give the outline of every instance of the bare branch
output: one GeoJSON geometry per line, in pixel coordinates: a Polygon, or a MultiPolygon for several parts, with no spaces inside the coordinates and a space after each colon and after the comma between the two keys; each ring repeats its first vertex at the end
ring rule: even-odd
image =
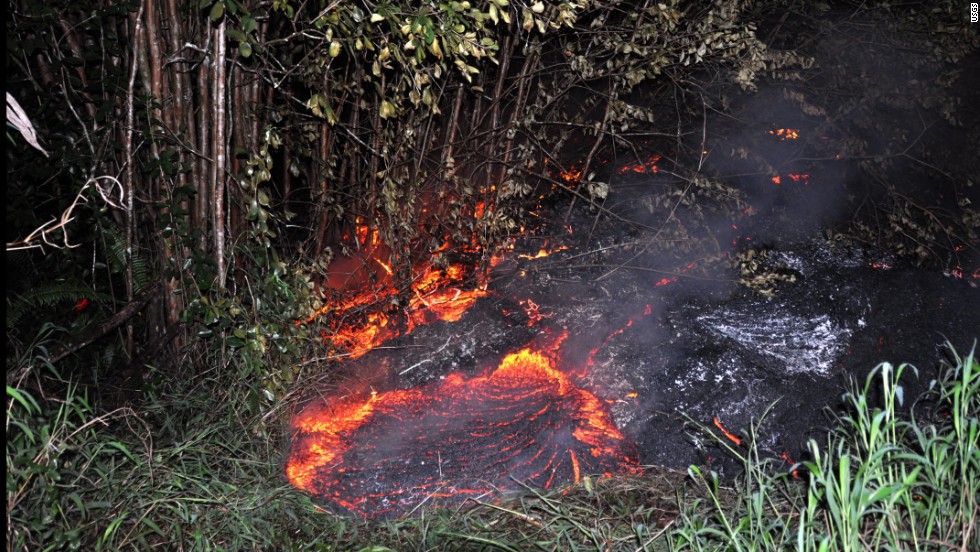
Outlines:
{"type": "Polygon", "coordinates": [[[25,112],[15,98],[8,92],[6,93],[7,109],[7,123],[19,131],[22,136],[28,143],[48,158],[48,152],[41,147],[37,139],[36,132],[25,112]]]}

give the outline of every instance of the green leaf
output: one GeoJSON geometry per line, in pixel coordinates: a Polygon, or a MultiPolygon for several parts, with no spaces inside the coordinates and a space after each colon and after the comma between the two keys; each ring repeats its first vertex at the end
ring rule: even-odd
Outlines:
{"type": "Polygon", "coordinates": [[[250,33],[254,31],[256,27],[256,21],[251,15],[247,15],[242,17],[242,28],[245,33],[250,33]]]}
{"type": "Polygon", "coordinates": [[[219,1],[213,6],[209,16],[212,21],[217,21],[223,16],[225,7],[223,1],[219,1]]]}
{"type": "Polygon", "coordinates": [[[121,452],[134,463],[138,463],[138,461],[134,454],[123,444],[117,441],[112,441],[106,444],[116,449],[121,452]]]}
{"type": "Polygon", "coordinates": [[[6,386],[7,395],[13,398],[23,406],[28,413],[40,411],[39,407],[36,402],[30,394],[20,392],[20,391],[10,386],[6,386]]]}
{"type": "Polygon", "coordinates": [[[251,45],[247,42],[239,42],[239,50],[242,56],[246,58],[250,57],[252,53],[252,49],[251,45]]]}

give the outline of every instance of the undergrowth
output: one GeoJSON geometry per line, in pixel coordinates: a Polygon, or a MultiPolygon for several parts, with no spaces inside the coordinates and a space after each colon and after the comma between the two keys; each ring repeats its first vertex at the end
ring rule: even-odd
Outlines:
{"type": "MultiPolygon", "coordinates": [[[[651,468],[644,476],[584,480],[571,488],[546,492],[532,489],[492,502],[474,502],[459,508],[422,508],[401,519],[377,521],[340,518],[322,511],[306,496],[290,488],[281,471],[283,435],[266,431],[272,425],[234,400],[240,391],[216,378],[170,378],[146,388],[143,403],[101,412],[82,387],[71,381],[59,381],[52,367],[37,363],[49,383],[44,393],[19,381],[7,386],[7,550],[359,550],[376,552],[410,550],[818,550],[979,550],[980,486],[980,368],[972,350],[966,357],[955,354],[924,397],[906,397],[899,378],[912,367],[883,364],[844,397],[848,410],[839,413],[825,443],[810,442],[810,459],[782,472],[753,446],[729,450],[742,462],[744,473],[734,482],[721,481],[716,474],[692,466],[687,473],[651,468]]],[[[30,353],[39,357],[45,342],[40,339],[30,353]]],[[[755,427],[749,429],[749,443],[755,438],[755,427]]],[[[283,411],[264,415],[285,418],[283,411]]]]}

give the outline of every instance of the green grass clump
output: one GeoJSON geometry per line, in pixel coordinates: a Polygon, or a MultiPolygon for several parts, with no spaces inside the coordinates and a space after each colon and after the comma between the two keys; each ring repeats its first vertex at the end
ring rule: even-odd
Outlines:
{"type": "Polygon", "coordinates": [[[931,386],[931,391],[911,406],[909,417],[903,417],[905,398],[900,376],[912,367],[881,364],[869,375],[864,385],[845,395],[847,410],[836,419],[824,445],[812,439],[808,445],[811,459],[793,468],[801,471],[806,483],[799,484],[786,474],[773,474],[768,461],[760,461],[753,446],[746,455],[730,449],[741,458],[745,469],[740,486],[725,495],[716,476],[691,467],[691,475],[702,483],[710,501],[689,505],[670,537],[675,550],[796,550],[837,551],[882,550],[980,550],[978,497],[980,493],[980,368],[972,351],[964,359],[953,352],[954,360],[931,386]],[[871,396],[880,396],[880,404],[873,406],[871,396]]]}
{"type": "Polygon", "coordinates": [[[532,489],[455,508],[422,508],[398,520],[365,520],[337,517],[318,508],[309,498],[288,485],[281,470],[286,437],[267,428],[287,426],[283,410],[250,415],[242,399],[249,394],[222,379],[170,379],[146,389],[141,403],[102,412],[80,387],[68,381],[41,391],[7,383],[7,550],[315,550],[319,551],[558,550],[651,552],[693,550],[980,550],[978,533],[980,481],[980,369],[972,351],[964,358],[955,355],[927,395],[908,405],[900,380],[909,367],[883,364],[844,397],[849,408],[838,416],[824,443],[810,442],[810,459],[784,471],[781,461],[763,457],[753,444],[758,425],[749,428],[749,447],[728,449],[742,462],[744,471],[735,482],[723,482],[713,473],[692,466],[687,473],[652,468],[643,476],[585,479],[573,487],[545,492],[532,489]]]}

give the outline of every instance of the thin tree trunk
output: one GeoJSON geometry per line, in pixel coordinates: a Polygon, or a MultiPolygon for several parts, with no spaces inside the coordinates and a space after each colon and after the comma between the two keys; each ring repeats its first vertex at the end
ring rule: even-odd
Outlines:
{"type": "MultiPolygon", "coordinates": [[[[182,166],[189,165],[189,171],[178,171],[178,184],[181,188],[200,181],[200,164],[187,153],[188,149],[198,149],[196,126],[194,122],[193,95],[184,62],[175,62],[169,71],[173,85],[174,100],[172,108],[174,125],[173,130],[181,143],[178,160],[182,166]]],[[[183,37],[182,23],[176,0],[165,0],[165,11],[169,26],[168,38],[171,55],[177,55],[181,48],[181,41],[183,37]]],[[[183,298],[178,292],[178,278],[169,278],[166,282],[167,295],[166,314],[168,327],[176,324],[184,307],[183,298]]],[[[184,198],[181,203],[183,221],[190,227],[194,224],[193,217],[194,207],[184,198]]],[[[180,266],[189,253],[186,247],[175,248],[174,254],[175,264],[180,266]]],[[[183,336],[178,335],[175,345],[179,348],[183,342],[183,336]]]]}
{"type": "MultiPolygon", "coordinates": [[[[135,161],[133,153],[133,134],[135,121],[134,102],[136,77],[140,58],[139,53],[142,48],[142,39],[143,35],[142,22],[145,4],[141,3],[138,12],[133,19],[133,31],[134,47],[127,90],[126,103],[126,138],[124,142],[125,169],[125,247],[126,285],[127,303],[132,303],[134,298],[132,261],[135,220],[134,212],[135,204],[134,197],[136,188],[134,167],[135,161]]],[[[127,320],[126,327],[126,360],[132,358],[133,350],[133,324],[127,320]]]]}
{"type": "Polygon", "coordinates": [[[213,118],[213,113],[211,107],[211,96],[213,92],[211,84],[211,66],[210,56],[205,56],[198,69],[198,93],[200,100],[200,105],[197,115],[197,128],[199,129],[198,146],[201,156],[198,160],[199,172],[199,178],[195,183],[197,190],[196,213],[195,217],[199,230],[199,242],[198,246],[200,251],[208,251],[208,229],[211,213],[210,206],[212,186],[207,185],[213,180],[212,174],[214,165],[214,151],[211,140],[211,126],[213,118]]]}
{"type": "Polygon", "coordinates": [[[214,237],[214,252],[218,273],[218,287],[222,289],[226,287],[227,276],[225,244],[226,237],[225,215],[225,177],[226,153],[225,149],[226,101],[226,19],[222,18],[214,32],[214,46],[213,91],[212,95],[214,116],[213,121],[214,137],[212,141],[213,161],[211,173],[211,182],[213,193],[213,200],[211,206],[214,237]]]}

